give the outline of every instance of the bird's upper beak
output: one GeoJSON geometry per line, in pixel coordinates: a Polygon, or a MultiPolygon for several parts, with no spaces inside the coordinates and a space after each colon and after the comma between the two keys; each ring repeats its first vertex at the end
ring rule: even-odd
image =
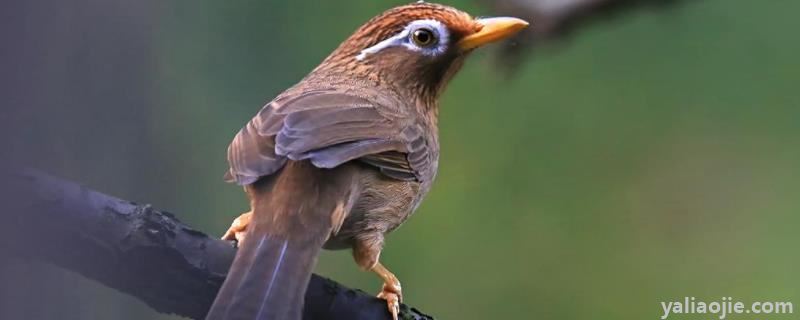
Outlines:
{"type": "Polygon", "coordinates": [[[521,19],[510,17],[495,17],[493,18],[480,18],[475,21],[483,26],[480,30],[461,39],[457,44],[462,50],[470,50],[484,45],[493,42],[501,40],[511,36],[529,25],[529,23],[521,19]]]}

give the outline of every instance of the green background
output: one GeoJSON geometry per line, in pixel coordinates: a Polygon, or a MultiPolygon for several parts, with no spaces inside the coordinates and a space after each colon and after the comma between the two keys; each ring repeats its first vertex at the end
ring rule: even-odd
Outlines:
{"type": "MultiPolygon", "coordinates": [[[[389,237],[381,260],[402,280],[405,302],[442,319],[656,319],[662,315],[660,303],[692,296],[711,302],[728,295],[736,301],[791,301],[800,310],[800,261],[798,224],[800,220],[800,130],[798,1],[688,1],[669,8],[637,10],[581,29],[568,40],[527,53],[513,74],[503,72],[495,49],[475,53],[444,95],[440,114],[442,154],[437,182],[413,218],[389,237]]],[[[53,158],[40,160],[55,167],[55,173],[82,182],[95,189],[176,212],[182,220],[206,232],[219,235],[247,205],[240,188],[222,183],[226,146],[238,129],[266,102],[305,75],[362,22],[399,1],[242,1],[177,1],[108,9],[123,12],[104,22],[107,27],[131,18],[144,36],[135,38],[147,51],[119,50],[130,59],[144,56],[146,68],[110,69],[94,64],[93,42],[117,36],[96,31],[81,43],[69,45],[73,59],[56,60],[52,66],[69,65],[81,57],[89,62],[73,69],[52,67],[46,72],[90,79],[83,94],[68,85],[69,77],[48,80],[48,88],[62,88],[68,99],[93,103],[111,91],[113,100],[128,99],[125,107],[108,103],[98,112],[83,110],[84,123],[103,122],[59,131],[53,158]],[[121,90],[133,71],[137,90],[121,90]],[[126,97],[124,93],[147,95],[146,99],[126,97]],[[109,91],[90,89],[108,83],[109,91]]],[[[62,271],[48,271],[63,290],[48,290],[53,301],[67,300],[76,319],[174,319],[154,312],[133,299],[62,271]]],[[[377,292],[381,283],[375,275],[359,271],[348,251],[324,252],[316,272],[365,291],[377,292]]],[[[446,2],[477,15],[492,15],[491,8],[472,1],[446,2]]],[[[65,311],[46,306],[27,310],[31,318],[58,318],[65,311]]],[[[42,292],[24,289],[8,299],[21,299],[42,292]]],[[[680,319],[710,319],[714,317],[694,315],[669,317],[680,319]]],[[[763,319],[790,319],[793,315],[769,315],[763,319]]],[[[756,319],[735,314],[732,319],[756,319]]]]}

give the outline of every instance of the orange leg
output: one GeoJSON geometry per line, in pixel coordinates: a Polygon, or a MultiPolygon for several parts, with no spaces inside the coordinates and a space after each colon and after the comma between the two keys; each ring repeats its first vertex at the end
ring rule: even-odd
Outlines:
{"type": "Polygon", "coordinates": [[[392,316],[393,320],[397,320],[400,309],[400,304],[402,301],[402,292],[400,283],[396,276],[387,269],[379,262],[378,262],[370,269],[383,279],[384,283],[381,291],[376,297],[386,300],[388,308],[392,316]]]}
{"type": "Polygon", "coordinates": [[[238,242],[238,243],[242,243],[246,235],[247,231],[247,227],[250,223],[252,216],[252,211],[250,211],[240,215],[239,217],[234,220],[229,228],[222,237],[222,240],[234,240],[238,242]]]}

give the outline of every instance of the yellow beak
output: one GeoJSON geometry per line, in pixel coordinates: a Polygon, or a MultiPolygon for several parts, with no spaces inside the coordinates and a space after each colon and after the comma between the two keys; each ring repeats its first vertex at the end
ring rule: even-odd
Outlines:
{"type": "Polygon", "coordinates": [[[510,17],[495,17],[493,18],[487,18],[477,19],[476,21],[483,26],[480,31],[467,36],[460,40],[457,44],[462,50],[467,50],[476,48],[492,42],[498,41],[507,38],[528,26],[529,23],[521,19],[510,17]]]}

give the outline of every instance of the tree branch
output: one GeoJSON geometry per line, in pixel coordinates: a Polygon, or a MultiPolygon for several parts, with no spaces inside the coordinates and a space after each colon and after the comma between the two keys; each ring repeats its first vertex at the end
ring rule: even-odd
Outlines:
{"type": "Polygon", "coordinates": [[[565,39],[575,31],[583,29],[594,22],[612,17],[636,8],[649,7],[663,8],[674,4],[689,1],[675,0],[482,0],[497,13],[515,16],[529,20],[532,25],[515,37],[516,41],[506,42],[503,52],[504,62],[511,66],[517,63],[522,56],[523,52],[533,49],[540,44],[559,41],[565,39]]]}
{"type": "MultiPolygon", "coordinates": [[[[199,319],[204,317],[222,283],[235,254],[235,249],[230,243],[212,238],[178,221],[172,214],[109,196],[35,171],[26,171],[0,173],[0,193],[3,197],[0,203],[0,252],[53,264],[75,272],[137,298],[159,312],[173,314],[199,319]]],[[[385,302],[363,292],[345,287],[329,279],[313,275],[307,292],[303,319],[390,319],[385,302]]],[[[404,304],[401,314],[403,319],[433,319],[404,304]]]]}

